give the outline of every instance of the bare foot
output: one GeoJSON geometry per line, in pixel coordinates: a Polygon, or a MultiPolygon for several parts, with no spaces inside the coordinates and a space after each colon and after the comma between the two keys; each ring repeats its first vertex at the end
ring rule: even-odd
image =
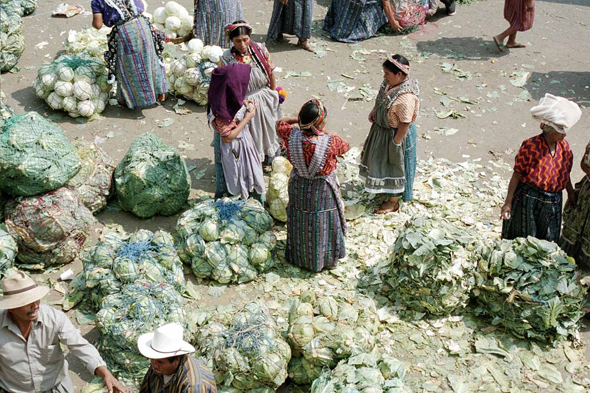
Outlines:
{"type": "Polygon", "coordinates": [[[166,100],[167,96],[166,94],[160,94],[159,96],[158,94],[157,100],[160,102],[164,102],[166,100]]]}
{"type": "Polygon", "coordinates": [[[378,214],[385,214],[398,211],[400,206],[398,201],[394,203],[388,202],[383,202],[379,208],[375,209],[375,213],[378,214]]]}
{"type": "Polygon", "coordinates": [[[497,47],[500,52],[504,52],[504,47],[503,49],[502,44],[496,36],[492,38],[497,47]]]}
{"type": "Polygon", "coordinates": [[[303,49],[312,53],[316,53],[315,52],[309,45],[309,43],[307,39],[306,40],[302,40],[300,39],[297,44],[299,46],[303,48],[303,49]]]}
{"type": "Polygon", "coordinates": [[[516,43],[510,43],[510,42],[506,44],[506,47],[509,48],[513,49],[516,48],[526,48],[526,45],[520,43],[514,42],[516,43]]]}

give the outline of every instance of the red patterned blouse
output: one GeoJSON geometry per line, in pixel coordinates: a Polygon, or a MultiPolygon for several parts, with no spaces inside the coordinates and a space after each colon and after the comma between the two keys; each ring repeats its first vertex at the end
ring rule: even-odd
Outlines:
{"type": "MultiPolygon", "coordinates": [[[[337,135],[333,135],[324,167],[316,174],[319,176],[323,176],[331,174],[337,167],[337,156],[345,154],[350,148],[350,144],[337,135]]],[[[278,134],[283,140],[282,146],[284,146],[287,151],[287,158],[291,163],[290,151],[289,153],[288,142],[292,129],[292,125],[279,121],[277,124],[277,130],[278,134]]],[[[309,165],[314,154],[316,145],[310,141],[317,140],[317,136],[309,136],[304,139],[302,148],[306,164],[309,165]]]]}
{"type": "Polygon", "coordinates": [[[522,175],[521,181],[525,183],[531,184],[545,191],[552,192],[560,192],[565,189],[570,179],[570,175],[573,164],[573,154],[567,141],[564,140],[557,143],[554,155],[552,156],[548,145],[542,134],[524,140],[516,156],[514,170],[522,175]]]}

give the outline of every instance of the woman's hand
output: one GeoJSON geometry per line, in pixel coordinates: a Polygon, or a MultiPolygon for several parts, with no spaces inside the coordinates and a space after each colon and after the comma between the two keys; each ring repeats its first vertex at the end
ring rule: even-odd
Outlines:
{"type": "Polygon", "coordinates": [[[393,20],[389,22],[389,23],[390,28],[395,32],[400,32],[402,29],[401,25],[395,20],[393,20]]]}
{"type": "Polygon", "coordinates": [[[511,216],[512,204],[510,203],[506,203],[502,206],[501,211],[501,218],[505,220],[509,220],[511,216]]]}
{"type": "Polygon", "coordinates": [[[251,120],[255,115],[258,104],[257,102],[250,100],[246,100],[245,99],[244,104],[246,106],[247,110],[245,114],[244,119],[251,120]]]}
{"type": "Polygon", "coordinates": [[[368,119],[370,123],[374,123],[375,121],[375,114],[376,112],[374,107],[373,109],[370,113],[368,119]]]}

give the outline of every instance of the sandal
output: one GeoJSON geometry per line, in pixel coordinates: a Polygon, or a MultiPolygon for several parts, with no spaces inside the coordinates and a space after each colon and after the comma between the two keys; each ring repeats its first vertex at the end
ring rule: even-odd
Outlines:
{"type": "Polygon", "coordinates": [[[312,53],[316,53],[314,52],[316,51],[309,46],[308,40],[302,40],[300,39],[297,44],[297,46],[302,47],[303,49],[312,53]]]}
{"type": "Polygon", "coordinates": [[[493,37],[493,40],[497,47],[500,52],[504,52],[504,48],[503,48],[501,43],[498,41],[497,37],[493,37]]]}
{"type": "Polygon", "coordinates": [[[398,201],[394,204],[390,202],[384,202],[380,207],[375,209],[374,213],[377,214],[386,214],[399,211],[400,205],[399,201],[398,201]],[[384,208],[384,206],[388,206],[386,205],[393,206],[390,208],[384,208]]]}
{"type": "Polygon", "coordinates": [[[521,43],[516,43],[512,45],[508,44],[506,44],[506,48],[512,49],[525,48],[527,46],[521,43]]]}

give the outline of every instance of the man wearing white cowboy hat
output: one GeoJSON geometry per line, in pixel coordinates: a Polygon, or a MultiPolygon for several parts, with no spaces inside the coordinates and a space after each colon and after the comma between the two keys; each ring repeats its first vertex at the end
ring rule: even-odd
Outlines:
{"type": "Polygon", "coordinates": [[[150,360],[151,366],[144,378],[139,393],[182,393],[186,392],[195,393],[217,393],[214,376],[205,366],[202,362],[189,355],[195,351],[194,347],[183,340],[183,327],[176,323],[170,323],[156,329],[154,333],[143,334],[138,340],[138,348],[141,354],[150,360]]]}
{"type": "Polygon", "coordinates": [[[68,372],[68,365],[59,344],[65,344],[73,354],[78,357],[91,373],[100,376],[104,381],[109,392],[126,392],[108,370],[98,352],[80,333],[72,324],[64,313],[46,305],[40,305],[40,300],[49,293],[49,287],[39,286],[28,276],[21,271],[2,280],[3,297],[0,298],[0,390],[17,393],[41,392],[62,393],[75,392],[68,372]]]}

